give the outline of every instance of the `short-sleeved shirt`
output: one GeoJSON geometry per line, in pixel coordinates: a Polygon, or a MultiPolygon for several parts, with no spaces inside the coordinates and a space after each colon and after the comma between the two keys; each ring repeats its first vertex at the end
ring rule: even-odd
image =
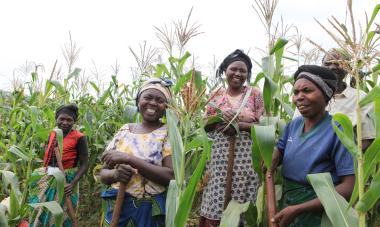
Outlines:
{"type": "MultiPolygon", "coordinates": [[[[128,154],[139,158],[151,164],[162,166],[162,160],[171,154],[171,148],[168,140],[167,127],[163,126],[149,133],[139,134],[132,133],[130,130],[130,125],[126,124],[120,129],[106,148],[105,152],[110,152],[115,151],[124,152],[128,154]]],[[[137,198],[141,198],[146,195],[153,195],[161,193],[165,191],[165,187],[147,179],[139,174],[134,174],[126,187],[126,192],[137,198]]],[[[112,184],[112,188],[118,188],[119,183],[112,184]]]]}
{"type": "MultiPolygon", "coordinates": [[[[326,107],[326,111],[328,111],[332,115],[339,112],[344,114],[348,116],[354,126],[356,125],[357,115],[355,110],[356,106],[356,89],[348,86],[342,93],[334,95],[330,102],[326,107]]],[[[373,121],[370,116],[371,113],[373,113],[373,104],[369,104],[361,108],[362,128],[362,139],[375,139],[375,129],[373,121]]],[[[301,116],[301,115],[297,108],[293,116],[293,120],[297,117],[301,116]]],[[[359,90],[360,98],[367,96],[363,91],[359,90]]]]}
{"type": "Polygon", "coordinates": [[[333,181],[335,184],[340,182],[340,177],[354,174],[354,165],[352,156],[340,141],[331,124],[332,117],[327,111],[325,115],[320,122],[306,133],[303,133],[304,125],[304,121],[303,117],[298,117],[292,121],[287,125],[283,134],[277,144],[277,148],[283,153],[282,168],[282,174],[284,178],[307,186],[308,182],[306,178],[307,174],[327,172],[331,173],[333,181]]]}

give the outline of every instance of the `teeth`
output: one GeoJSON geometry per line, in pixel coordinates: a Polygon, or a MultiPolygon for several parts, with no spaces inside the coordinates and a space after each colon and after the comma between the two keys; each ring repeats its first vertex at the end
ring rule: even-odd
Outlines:
{"type": "Polygon", "coordinates": [[[149,113],[154,113],[157,112],[153,109],[148,108],[147,111],[149,113]]]}

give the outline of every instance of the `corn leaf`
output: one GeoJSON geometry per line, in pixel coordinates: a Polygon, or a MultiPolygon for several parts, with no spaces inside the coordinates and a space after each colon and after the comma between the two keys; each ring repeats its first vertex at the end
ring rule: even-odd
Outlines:
{"type": "Polygon", "coordinates": [[[34,208],[35,209],[43,207],[47,208],[48,211],[51,212],[54,217],[55,222],[55,226],[62,226],[63,224],[63,216],[64,214],[62,209],[60,205],[55,201],[48,201],[50,202],[37,203],[31,204],[27,204],[30,206],[34,208]]]}
{"type": "Polygon", "coordinates": [[[192,70],[191,70],[184,75],[179,78],[174,86],[172,90],[174,95],[178,93],[185,85],[191,78],[192,74],[192,70]]]}
{"type": "Polygon", "coordinates": [[[270,113],[273,100],[273,98],[277,89],[277,85],[276,84],[270,77],[266,76],[265,75],[265,80],[264,84],[263,93],[264,105],[266,113],[270,113]]]}
{"type": "Polygon", "coordinates": [[[257,226],[261,226],[261,225],[263,222],[263,217],[265,209],[264,205],[265,203],[265,195],[264,190],[263,183],[262,183],[258,190],[256,199],[257,217],[257,226]]]}
{"type": "Polygon", "coordinates": [[[259,150],[262,158],[263,158],[265,166],[266,166],[269,170],[271,166],[273,149],[275,144],[275,127],[272,125],[264,126],[258,125],[254,125],[251,129],[251,134],[253,141],[253,143],[255,143],[259,150]]]}
{"type": "Polygon", "coordinates": [[[351,207],[349,208],[348,202],[335,190],[330,173],[320,173],[316,174],[308,174],[307,177],[308,180],[312,186],[322,204],[327,215],[334,226],[338,227],[345,227],[358,226],[358,218],[356,213],[351,207]]]}
{"type": "Polygon", "coordinates": [[[15,193],[17,197],[21,197],[21,193],[19,187],[19,183],[17,178],[13,172],[4,170],[0,170],[0,172],[2,175],[2,182],[4,186],[4,188],[7,188],[9,186],[11,187],[11,191],[12,189],[15,193]]]}
{"type": "Polygon", "coordinates": [[[54,130],[56,133],[56,138],[59,148],[61,156],[62,158],[63,150],[63,133],[61,129],[57,128],[54,129],[54,130]]]}
{"type": "Polygon", "coordinates": [[[64,192],[64,183],[65,177],[63,173],[58,169],[53,169],[52,171],[52,175],[53,175],[57,182],[56,189],[57,187],[58,200],[60,204],[63,200],[64,192]]]}
{"type": "Polygon", "coordinates": [[[374,9],[370,20],[369,21],[366,28],[366,33],[368,32],[377,15],[380,9],[380,4],[377,4],[374,9]]]}
{"type": "Polygon", "coordinates": [[[169,184],[167,195],[166,204],[166,213],[169,214],[165,216],[166,220],[165,221],[167,227],[175,227],[174,221],[175,219],[175,215],[173,214],[176,214],[178,205],[178,197],[177,199],[178,192],[178,188],[175,180],[171,180],[169,184]]]}
{"type": "Polygon", "coordinates": [[[257,209],[255,205],[251,202],[250,201],[248,209],[244,214],[245,221],[247,222],[248,227],[256,227],[257,225],[257,209]]]}
{"type": "Polygon", "coordinates": [[[333,115],[331,122],[335,132],[339,138],[341,142],[349,151],[353,156],[356,159],[359,153],[355,142],[353,128],[352,123],[348,117],[342,113],[337,113],[333,115]],[[343,131],[336,125],[337,121],[341,127],[342,127],[343,131]]]}
{"type": "Polygon", "coordinates": [[[13,145],[9,148],[9,152],[17,156],[23,160],[25,161],[29,161],[30,159],[27,153],[15,145],[13,145]]]}
{"type": "Polygon", "coordinates": [[[279,38],[276,42],[273,47],[270,51],[270,55],[274,54],[277,51],[282,49],[288,42],[289,41],[283,38],[279,38]]]}
{"type": "MultiPolygon", "coordinates": [[[[196,168],[192,175],[184,192],[180,199],[178,210],[176,214],[175,221],[176,226],[185,226],[188,216],[192,207],[197,185],[200,180],[206,163],[207,157],[207,153],[211,151],[205,150],[210,148],[206,146],[204,146],[204,150],[202,152],[201,159],[200,159],[196,168]]],[[[206,137],[207,138],[203,138],[204,143],[208,143],[208,138],[206,137]]]]}
{"type": "Polygon", "coordinates": [[[380,87],[376,86],[365,96],[365,97],[361,99],[359,103],[360,107],[362,107],[376,100],[379,100],[380,98],[380,87]]]}
{"type": "Polygon", "coordinates": [[[364,194],[362,198],[363,199],[360,199],[355,207],[355,209],[359,211],[364,213],[369,211],[372,207],[373,208],[380,197],[380,171],[377,171],[377,172],[373,178],[370,185],[368,189],[364,194]]]}
{"type": "Polygon", "coordinates": [[[234,200],[231,200],[227,207],[223,212],[220,224],[220,227],[237,227],[239,224],[240,219],[240,215],[248,210],[250,202],[249,201],[243,204],[241,204],[234,200]]]}
{"type": "Polygon", "coordinates": [[[0,204],[0,226],[8,226],[8,219],[6,215],[5,216],[6,211],[6,207],[4,205],[0,204]]]}
{"type": "Polygon", "coordinates": [[[377,163],[379,163],[380,161],[380,151],[379,153],[380,147],[380,136],[373,141],[364,154],[364,164],[365,162],[364,169],[364,182],[366,182],[369,178],[371,171],[373,171],[376,167],[377,163]]]}
{"type": "Polygon", "coordinates": [[[180,181],[180,171],[183,155],[184,149],[181,135],[177,126],[178,120],[173,111],[167,108],[166,113],[168,129],[169,141],[172,147],[172,158],[173,168],[176,180],[178,185],[181,185],[179,181],[180,181]]]}

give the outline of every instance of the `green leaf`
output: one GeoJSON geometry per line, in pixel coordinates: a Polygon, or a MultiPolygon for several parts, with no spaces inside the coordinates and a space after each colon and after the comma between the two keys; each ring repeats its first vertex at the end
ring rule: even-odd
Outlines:
{"type": "Polygon", "coordinates": [[[12,190],[13,190],[18,198],[19,196],[20,198],[21,194],[19,187],[19,183],[17,178],[13,172],[4,170],[0,170],[0,172],[2,175],[2,182],[4,186],[4,188],[7,188],[10,184],[12,190]]]}
{"type": "Polygon", "coordinates": [[[368,48],[369,43],[370,43],[373,38],[375,34],[375,33],[376,32],[372,31],[368,33],[364,46],[366,47],[364,48],[368,48]]]}
{"type": "Polygon", "coordinates": [[[257,225],[257,209],[255,205],[251,202],[250,203],[248,209],[244,214],[245,221],[247,222],[248,227],[256,227],[257,225]]]}
{"type": "Polygon", "coordinates": [[[60,94],[64,94],[65,93],[65,89],[64,88],[60,82],[56,80],[49,80],[49,84],[50,83],[57,89],[60,94]]]}
{"type": "Polygon", "coordinates": [[[180,172],[183,155],[184,149],[181,135],[177,126],[178,120],[173,111],[167,108],[166,113],[168,129],[169,141],[171,145],[172,149],[172,158],[173,168],[176,180],[178,185],[182,185],[181,184],[180,172]]]}
{"type": "Polygon", "coordinates": [[[0,226],[8,226],[8,219],[6,215],[5,216],[6,211],[6,207],[4,205],[0,204],[0,226]]]}
{"type": "Polygon", "coordinates": [[[12,219],[18,216],[19,216],[20,210],[21,200],[20,202],[21,196],[17,195],[17,191],[16,193],[13,189],[11,189],[10,194],[10,202],[9,215],[9,219],[12,219]]]}
{"type": "Polygon", "coordinates": [[[62,209],[60,205],[55,201],[48,201],[50,202],[37,203],[31,204],[27,204],[30,206],[34,208],[34,209],[42,207],[48,208],[47,209],[53,214],[54,218],[56,227],[57,226],[62,226],[63,224],[63,218],[64,214],[62,209]]]}
{"type": "Polygon", "coordinates": [[[380,151],[379,153],[380,147],[380,137],[377,137],[371,144],[367,149],[365,153],[364,154],[364,164],[365,162],[364,169],[364,182],[368,182],[367,181],[369,178],[371,172],[375,169],[376,169],[376,165],[380,162],[380,151]]]}
{"type": "Polygon", "coordinates": [[[171,180],[169,184],[167,195],[166,204],[166,213],[172,215],[166,215],[165,218],[166,218],[165,223],[167,227],[175,227],[174,221],[175,219],[175,215],[173,214],[176,214],[178,205],[178,197],[177,199],[178,192],[178,188],[175,180],[171,180]]]}
{"type": "Polygon", "coordinates": [[[37,117],[38,111],[36,106],[30,106],[29,109],[30,107],[30,112],[32,127],[34,132],[36,132],[37,117]]]}
{"type": "Polygon", "coordinates": [[[380,137],[380,99],[374,102],[374,119],[375,127],[376,137],[380,137]]]}
{"type": "Polygon", "coordinates": [[[288,42],[289,41],[283,38],[279,38],[276,42],[273,47],[270,51],[270,55],[271,55],[285,46],[288,42]]]}
{"type": "Polygon", "coordinates": [[[61,156],[62,158],[63,150],[63,134],[62,130],[58,128],[54,128],[54,130],[56,133],[56,138],[59,148],[61,156]]]}
{"type": "Polygon", "coordinates": [[[277,89],[277,85],[276,84],[270,77],[266,76],[265,75],[265,80],[264,84],[263,93],[264,105],[266,113],[271,113],[271,105],[272,107],[273,98],[277,89]]]}
{"type": "Polygon", "coordinates": [[[264,211],[265,197],[264,188],[264,184],[262,181],[262,183],[258,190],[256,199],[257,215],[257,225],[260,226],[263,222],[263,216],[265,209],[264,211]]]}
{"type": "Polygon", "coordinates": [[[376,100],[379,100],[380,98],[380,87],[376,86],[365,96],[365,97],[361,99],[359,103],[360,107],[362,107],[376,100]]]}
{"type": "Polygon", "coordinates": [[[191,55],[187,50],[186,52],[178,61],[178,68],[179,72],[182,72],[185,64],[187,60],[191,55]]]}
{"type": "Polygon", "coordinates": [[[327,215],[334,226],[345,227],[358,226],[358,219],[357,215],[353,209],[349,206],[347,201],[335,190],[330,173],[319,173],[317,174],[308,174],[307,177],[308,180],[312,186],[322,204],[327,215]]]}
{"type": "Polygon", "coordinates": [[[349,151],[353,156],[356,159],[359,153],[355,140],[352,123],[348,117],[342,113],[337,113],[333,115],[331,122],[335,132],[339,138],[341,142],[349,151]],[[336,125],[337,121],[341,127],[342,127],[343,131],[336,125]]]}
{"type": "Polygon", "coordinates": [[[253,125],[253,127],[251,128],[253,143],[255,143],[259,150],[262,158],[267,169],[271,169],[272,155],[275,144],[275,134],[276,128],[272,125],[265,126],[257,125],[253,125]]]}
{"type": "Polygon", "coordinates": [[[263,72],[259,72],[261,73],[258,73],[256,77],[254,82],[250,84],[252,85],[250,86],[254,86],[253,87],[258,85],[258,82],[265,77],[265,74],[263,72]]]}
{"type": "Polygon", "coordinates": [[[363,212],[363,213],[367,212],[372,208],[374,208],[376,203],[380,197],[380,172],[379,169],[373,178],[370,185],[368,189],[364,194],[362,198],[363,199],[360,199],[355,207],[359,212],[363,212]]]}
{"type": "Polygon", "coordinates": [[[53,175],[57,182],[57,185],[56,185],[58,197],[59,205],[63,201],[64,191],[64,185],[65,177],[63,173],[58,169],[53,169],[52,171],[52,175],[53,175]]]}
{"type": "Polygon", "coordinates": [[[80,72],[81,72],[81,69],[79,68],[75,68],[73,72],[72,73],[68,75],[67,80],[69,80],[74,77],[78,77],[80,72]]]}
{"type": "MultiPolygon", "coordinates": [[[[206,164],[207,154],[210,151],[204,150],[203,150],[201,158],[195,170],[190,178],[190,179],[186,188],[180,199],[178,210],[176,214],[175,221],[176,226],[185,226],[189,214],[192,207],[197,185],[201,178],[204,168],[206,164]]],[[[205,140],[205,143],[208,143],[208,137],[202,139],[205,140]]]]}
{"type": "Polygon", "coordinates": [[[369,21],[366,28],[366,33],[368,32],[370,28],[378,13],[380,9],[380,4],[377,4],[374,9],[370,20],[369,21]]]}
{"type": "Polygon", "coordinates": [[[248,210],[249,206],[249,201],[243,204],[241,204],[234,200],[231,200],[227,207],[223,212],[220,224],[220,227],[237,227],[239,224],[240,219],[240,215],[248,210]]]}
{"type": "Polygon", "coordinates": [[[192,74],[192,70],[191,70],[184,75],[180,77],[179,78],[174,86],[172,90],[173,92],[173,94],[178,94],[178,93],[185,85],[191,78],[192,74]]]}
{"type": "Polygon", "coordinates": [[[15,145],[13,145],[9,148],[9,152],[17,156],[23,160],[25,161],[29,161],[30,159],[27,153],[15,145]]]}
{"type": "MultiPolygon", "coordinates": [[[[258,146],[258,144],[253,142],[252,145],[251,149],[252,153],[252,167],[258,175],[261,182],[263,178],[263,173],[262,169],[261,162],[262,159],[260,154],[260,150],[258,146]]],[[[253,125],[251,128],[251,136],[252,138],[254,134],[254,132],[255,134],[253,125]]],[[[254,141],[253,137],[252,140],[253,141],[254,141]]]]}

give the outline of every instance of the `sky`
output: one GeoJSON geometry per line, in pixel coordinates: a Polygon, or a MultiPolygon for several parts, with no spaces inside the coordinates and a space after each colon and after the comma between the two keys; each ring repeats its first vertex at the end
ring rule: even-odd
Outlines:
{"type": "MultiPolygon", "coordinates": [[[[192,6],[193,10],[190,22],[199,24],[202,34],[191,39],[187,48],[192,54],[198,66],[207,73],[207,68],[214,57],[220,62],[224,57],[237,48],[249,51],[251,57],[259,61],[260,55],[258,48],[264,48],[267,41],[264,28],[253,8],[254,0],[190,0],[186,1],[178,0],[140,0],[136,1],[116,0],[101,1],[97,0],[67,0],[63,1],[53,0],[2,0],[0,4],[0,89],[9,89],[14,71],[26,62],[31,62],[44,65],[46,76],[50,73],[56,60],[58,60],[58,66],[65,64],[62,52],[63,45],[69,41],[69,30],[72,38],[81,49],[76,66],[84,69],[87,74],[96,67],[98,71],[105,75],[103,81],[109,79],[111,65],[115,65],[116,59],[120,65],[119,81],[130,81],[130,67],[136,67],[135,62],[129,48],[136,50],[143,41],[147,41],[148,46],[162,47],[155,34],[154,26],[160,27],[165,24],[170,25],[172,21],[185,20],[192,6]]],[[[274,23],[283,20],[284,24],[296,26],[301,34],[317,42],[327,49],[333,47],[334,43],[315,21],[314,17],[323,23],[333,15],[339,20],[344,21],[346,13],[346,0],[280,0],[275,12],[274,23]]],[[[364,21],[364,11],[371,14],[377,0],[353,0],[355,15],[364,21]]],[[[20,78],[25,81],[31,78],[20,78]]]]}

